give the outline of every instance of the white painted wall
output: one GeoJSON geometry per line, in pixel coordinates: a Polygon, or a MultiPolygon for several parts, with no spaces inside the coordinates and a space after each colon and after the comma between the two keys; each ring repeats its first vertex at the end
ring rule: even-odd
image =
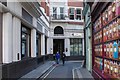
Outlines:
{"type": "MultiPolygon", "coordinates": [[[[67,17],[68,15],[68,9],[67,0],[62,1],[64,2],[50,2],[50,15],[54,14],[53,13],[53,7],[57,7],[57,14],[60,15],[60,7],[64,7],[64,12],[67,17]]],[[[51,0],[51,1],[52,1],[53,0],[51,0]]]]}
{"type": "Polygon", "coordinates": [[[19,16],[22,16],[22,7],[20,3],[18,2],[17,1],[17,0],[14,1],[16,2],[9,2],[7,3],[8,9],[9,9],[13,12],[19,16]]]}
{"type": "Polygon", "coordinates": [[[18,54],[19,56],[19,60],[21,60],[21,23],[20,19],[19,19],[15,17],[13,17],[13,61],[18,61],[18,54]]]}
{"type": "Polygon", "coordinates": [[[13,58],[13,45],[12,44],[13,40],[12,37],[13,39],[12,34],[13,30],[11,29],[13,29],[12,24],[12,14],[8,13],[4,13],[3,16],[3,45],[2,43],[3,47],[3,63],[8,63],[12,62],[13,58]]]}

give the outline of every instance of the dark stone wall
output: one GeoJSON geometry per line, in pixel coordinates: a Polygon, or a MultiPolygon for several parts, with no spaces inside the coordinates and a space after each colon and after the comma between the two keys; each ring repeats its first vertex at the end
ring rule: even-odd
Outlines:
{"type": "MultiPolygon", "coordinates": [[[[51,54],[47,55],[46,55],[34,58],[30,58],[22,60],[17,62],[13,62],[8,64],[3,64],[2,67],[2,78],[4,79],[8,78],[6,79],[11,79],[16,78],[14,79],[18,78],[22,77],[22,76],[36,68],[41,65],[45,63],[44,62],[49,60],[53,60],[53,55],[51,54]]],[[[70,60],[83,60],[86,58],[83,56],[67,56],[67,58],[65,59],[70,60]]]]}
{"type": "Polygon", "coordinates": [[[17,62],[13,62],[8,64],[3,64],[2,67],[2,78],[4,79],[8,78],[6,79],[14,78],[18,78],[22,77],[22,76],[36,68],[42,64],[44,64],[45,61],[50,60],[50,55],[46,55],[44,56],[33,58],[31,58],[23,60],[17,62]]]}

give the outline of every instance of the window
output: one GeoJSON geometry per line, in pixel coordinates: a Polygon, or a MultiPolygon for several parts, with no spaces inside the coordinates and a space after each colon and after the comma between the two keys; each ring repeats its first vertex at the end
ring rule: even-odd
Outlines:
{"type": "Polygon", "coordinates": [[[74,8],[70,8],[69,11],[69,18],[72,20],[74,20],[74,8]]]}
{"type": "Polygon", "coordinates": [[[22,54],[21,52],[21,58],[23,59],[29,57],[30,57],[30,51],[31,53],[30,49],[31,47],[30,40],[31,42],[30,37],[30,29],[29,29],[22,25],[22,31],[21,40],[22,38],[21,42],[22,40],[21,46],[22,50],[21,48],[22,52],[21,50],[22,54]]]}
{"type": "Polygon", "coordinates": [[[27,21],[32,24],[33,20],[33,18],[26,10],[22,8],[22,17],[27,21]]]}
{"type": "Polygon", "coordinates": [[[36,54],[38,58],[41,54],[41,36],[38,32],[37,34],[36,37],[36,54]]]}
{"type": "Polygon", "coordinates": [[[54,33],[55,34],[64,34],[64,31],[62,27],[61,26],[57,26],[56,28],[55,26],[54,33]]]}
{"type": "Polygon", "coordinates": [[[53,19],[57,19],[57,7],[53,7],[53,19]]]}
{"type": "Polygon", "coordinates": [[[47,53],[47,37],[45,35],[45,56],[47,53]]]}
{"type": "Polygon", "coordinates": [[[82,39],[70,39],[70,55],[73,56],[82,56],[82,39]]]}
{"type": "Polygon", "coordinates": [[[82,15],[81,13],[81,9],[76,9],[76,20],[81,20],[82,18],[81,14],[82,15]]]}
{"type": "Polygon", "coordinates": [[[60,19],[64,19],[65,18],[64,15],[64,8],[62,7],[60,7],[60,19]]]}

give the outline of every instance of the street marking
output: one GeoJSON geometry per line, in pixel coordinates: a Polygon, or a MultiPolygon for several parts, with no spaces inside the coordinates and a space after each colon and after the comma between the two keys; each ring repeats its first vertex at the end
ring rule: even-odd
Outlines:
{"type": "Polygon", "coordinates": [[[48,68],[50,68],[54,65],[52,65],[46,69],[41,73],[43,74],[48,70],[50,69],[48,68]]]}
{"type": "Polygon", "coordinates": [[[79,60],[81,61],[65,61],[68,62],[84,62],[84,60],[79,60]]]}
{"type": "Polygon", "coordinates": [[[74,80],[75,76],[74,71],[76,69],[72,69],[73,79],[74,80]]]}
{"type": "Polygon", "coordinates": [[[56,67],[57,66],[54,66],[43,78],[42,80],[44,80],[56,67]]]}

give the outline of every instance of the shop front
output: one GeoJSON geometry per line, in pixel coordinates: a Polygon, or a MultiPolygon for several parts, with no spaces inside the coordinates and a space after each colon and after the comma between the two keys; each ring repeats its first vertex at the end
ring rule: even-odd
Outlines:
{"type": "Polygon", "coordinates": [[[31,44],[30,29],[28,28],[23,25],[22,26],[22,30],[21,34],[22,32],[21,39],[21,43],[22,41],[21,46],[21,51],[22,49],[21,54],[21,59],[27,58],[31,56],[30,52],[31,53],[30,47],[31,49],[30,45],[31,47],[30,43],[31,44]]]}

